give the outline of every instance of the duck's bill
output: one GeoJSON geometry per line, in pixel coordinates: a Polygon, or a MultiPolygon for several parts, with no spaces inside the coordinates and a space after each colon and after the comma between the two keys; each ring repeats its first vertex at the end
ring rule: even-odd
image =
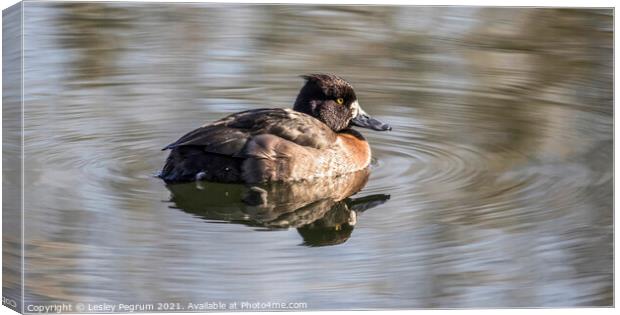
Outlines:
{"type": "Polygon", "coordinates": [[[392,129],[390,125],[384,123],[367,115],[358,115],[357,117],[353,118],[351,122],[355,126],[361,127],[363,128],[367,128],[379,131],[387,131],[392,129]]]}
{"type": "Polygon", "coordinates": [[[356,99],[352,105],[353,111],[354,116],[351,121],[351,124],[355,126],[381,131],[392,130],[391,126],[373,118],[364,111],[360,106],[356,99]]]}
{"type": "Polygon", "coordinates": [[[372,117],[365,113],[362,109],[358,107],[359,108],[358,113],[351,121],[352,125],[360,127],[380,131],[387,131],[392,130],[391,126],[376,119],[372,117]]]}

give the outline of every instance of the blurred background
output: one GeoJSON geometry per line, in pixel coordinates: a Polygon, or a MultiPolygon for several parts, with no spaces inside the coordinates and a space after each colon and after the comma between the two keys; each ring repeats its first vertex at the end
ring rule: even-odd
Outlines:
{"type": "Polygon", "coordinates": [[[27,3],[24,16],[25,148],[25,289],[27,303],[87,302],[132,303],[225,301],[304,302],[312,309],[610,306],[613,298],[612,198],[613,174],[613,11],[609,9],[575,9],[379,6],[231,5],[140,3],[27,3]],[[180,210],[163,182],[154,177],[168,153],[159,150],[189,130],[233,112],[262,107],[291,107],[302,82],[301,73],[332,72],[351,81],[366,112],[393,126],[393,132],[362,131],[374,150],[369,182],[356,196],[389,195],[389,200],[359,214],[354,230],[342,242],[328,246],[308,246],[295,228],[267,229],[221,218],[213,220],[180,210]]]}

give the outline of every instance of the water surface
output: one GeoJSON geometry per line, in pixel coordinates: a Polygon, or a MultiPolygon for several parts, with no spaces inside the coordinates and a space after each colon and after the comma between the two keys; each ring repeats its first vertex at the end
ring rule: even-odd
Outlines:
{"type": "Polygon", "coordinates": [[[60,4],[28,2],[25,9],[25,283],[26,303],[135,303],[224,301],[303,302],[311,309],[600,306],[612,304],[613,175],[612,10],[466,8],[462,7],[246,6],[110,3],[60,4]],[[392,132],[361,130],[372,146],[373,161],[368,178],[353,181],[363,188],[351,196],[284,200],[267,212],[240,203],[244,187],[203,183],[169,187],[154,176],[168,154],[159,150],[191,129],[234,112],[253,108],[291,106],[302,83],[300,74],[331,71],[352,82],[363,107],[375,117],[392,125],[392,132]],[[284,222],[278,216],[293,212],[284,222]]]}

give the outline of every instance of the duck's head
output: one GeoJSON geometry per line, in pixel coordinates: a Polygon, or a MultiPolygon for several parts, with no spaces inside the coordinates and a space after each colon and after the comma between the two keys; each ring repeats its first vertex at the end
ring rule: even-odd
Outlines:
{"type": "Polygon", "coordinates": [[[335,75],[329,74],[313,74],[301,76],[307,81],[299,93],[294,106],[294,110],[308,114],[320,120],[327,125],[334,131],[340,131],[352,126],[356,126],[380,131],[391,130],[390,126],[371,117],[363,111],[359,104],[353,87],[345,80],[335,75]]]}

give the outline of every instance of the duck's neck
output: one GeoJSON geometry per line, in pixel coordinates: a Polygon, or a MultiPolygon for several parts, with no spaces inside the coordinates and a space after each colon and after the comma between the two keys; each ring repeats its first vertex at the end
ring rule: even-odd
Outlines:
{"type": "Polygon", "coordinates": [[[322,93],[319,87],[313,84],[305,84],[299,92],[294,105],[293,109],[300,112],[305,113],[312,116],[317,117],[318,105],[323,101],[317,100],[315,96],[322,93]]]}
{"type": "Polygon", "coordinates": [[[315,101],[301,100],[298,98],[294,105],[293,110],[307,114],[311,116],[316,116],[315,114],[317,106],[317,102],[315,101]]]}

